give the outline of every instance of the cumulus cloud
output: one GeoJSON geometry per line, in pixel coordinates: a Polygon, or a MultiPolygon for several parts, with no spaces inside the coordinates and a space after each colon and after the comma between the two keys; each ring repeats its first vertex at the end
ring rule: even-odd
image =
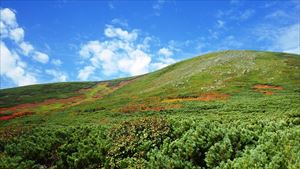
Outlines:
{"type": "Polygon", "coordinates": [[[14,11],[13,11],[8,8],[4,8],[6,9],[2,9],[0,10],[1,20],[4,24],[10,27],[15,27],[17,26],[16,17],[14,11]]]}
{"type": "Polygon", "coordinates": [[[52,81],[59,82],[64,82],[66,81],[68,77],[67,74],[58,70],[52,69],[47,69],[45,72],[49,75],[53,76],[54,77],[52,81]]]}
{"type": "Polygon", "coordinates": [[[35,49],[34,48],[30,43],[26,42],[21,42],[20,45],[20,47],[22,51],[23,55],[28,56],[30,52],[31,52],[35,49]]]}
{"type": "Polygon", "coordinates": [[[104,35],[109,39],[105,41],[90,41],[81,47],[79,53],[82,58],[89,61],[90,65],[85,67],[79,71],[78,79],[85,80],[91,75],[98,69],[102,71],[102,73],[108,76],[119,73],[123,73],[131,75],[136,75],[146,73],[149,71],[149,65],[151,61],[151,57],[142,48],[143,44],[139,44],[135,42],[138,37],[138,34],[136,30],[131,31],[131,32],[118,28],[109,25],[104,31],[104,35]]]}
{"type": "Polygon", "coordinates": [[[300,40],[299,42],[300,36],[300,32],[299,34],[300,27],[300,23],[295,23],[297,24],[292,24],[287,26],[281,27],[276,27],[273,25],[266,25],[258,26],[256,30],[254,31],[254,35],[257,36],[258,41],[261,41],[269,45],[265,47],[268,50],[283,52],[300,54],[300,40]]]}
{"type": "Polygon", "coordinates": [[[23,55],[28,55],[32,52],[33,53],[32,58],[42,63],[47,63],[49,59],[48,60],[48,55],[38,51],[35,51],[34,47],[28,42],[25,42],[24,39],[25,33],[23,28],[19,27],[16,18],[15,12],[8,8],[4,8],[6,9],[0,9],[1,18],[0,22],[1,30],[1,38],[6,39],[4,38],[8,38],[14,41],[18,48],[21,49],[23,55]]]}
{"type": "Polygon", "coordinates": [[[165,67],[176,62],[176,60],[171,57],[173,55],[173,51],[170,49],[163,47],[165,48],[158,49],[160,50],[156,53],[160,56],[157,60],[157,61],[151,64],[152,69],[160,69],[165,67]]]}
{"type": "Polygon", "coordinates": [[[89,41],[88,43],[82,46],[80,51],[79,52],[80,56],[85,59],[89,59],[90,57],[96,53],[100,52],[102,49],[101,43],[98,41],[89,41]]]}
{"type": "Polygon", "coordinates": [[[104,31],[104,35],[107,39],[103,41],[93,40],[95,41],[90,41],[82,45],[79,54],[85,65],[82,69],[79,70],[78,79],[83,80],[87,80],[98,71],[101,71],[105,76],[116,75],[138,75],[146,73],[154,69],[160,68],[173,62],[170,56],[174,53],[169,49],[165,48],[161,48],[157,54],[161,56],[157,60],[159,62],[153,62],[152,54],[150,52],[150,47],[149,42],[153,39],[150,37],[144,37],[140,36],[139,31],[135,30],[130,31],[108,25],[104,31]]]}
{"type": "Polygon", "coordinates": [[[125,30],[123,30],[120,28],[116,28],[110,25],[108,25],[104,32],[105,36],[109,37],[110,38],[117,38],[128,41],[132,41],[136,40],[137,36],[138,36],[137,31],[138,30],[134,30],[131,32],[129,32],[125,30]]]}
{"type": "Polygon", "coordinates": [[[10,38],[16,42],[20,42],[23,41],[24,35],[24,30],[22,28],[18,27],[19,28],[12,29],[10,32],[10,38]]]}
{"type": "Polygon", "coordinates": [[[166,48],[161,48],[160,50],[159,48],[158,54],[161,55],[168,57],[172,55],[173,55],[173,53],[170,49],[166,48]]]}
{"type": "Polygon", "coordinates": [[[297,24],[291,25],[287,27],[285,27],[281,30],[276,38],[275,37],[274,43],[274,47],[284,52],[300,54],[300,25],[299,23],[297,24]]]}
{"type": "Polygon", "coordinates": [[[0,19],[0,23],[1,29],[0,34],[1,32],[1,38],[4,39],[8,38],[14,41],[16,46],[21,50],[21,54],[27,56],[31,55],[30,56],[35,60],[41,63],[47,63],[50,57],[46,54],[36,50],[31,43],[27,42],[24,41],[25,33],[24,29],[18,25],[16,18],[15,12],[12,10],[8,8],[3,8],[5,9],[0,9],[1,18],[0,19]]]}
{"type": "Polygon", "coordinates": [[[0,51],[1,61],[0,59],[1,67],[1,75],[6,77],[12,81],[15,84],[19,86],[34,84],[37,82],[35,75],[28,70],[27,65],[20,57],[18,53],[14,50],[9,49],[5,42],[2,40],[8,39],[12,40],[25,54],[29,53],[34,48],[29,44],[23,42],[24,36],[24,30],[18,26],[16,19],[15,12],[7,8],[3,9],[0,9],[0,13],[1,41],[0,51]]]}
{"type": "Polygon", "coordinates": [[[78,77],[79,79],[84,81],[88,79],[91,74],[94,73],[95,67],[91,66],[87,66],[85,67],[79,71],[78,77]]]}
{"type": "Polygon", "coordinates": [[[16,85],[21,86],[25,85],[34,84],[38,82],[37,77],[38,75],[32,72],[31,70],[35,70],[35,72],[43,72],[40,70],[36,69],[30,65],[26,63],[22,57],[25,56],[29,56],[31,59],[43,64],[48,63],[50,57],[46,53],[36,50],[34,46],[29,42],[25,41],[25,32],[23,28],[18,25],[16,17],[16,13],[13,9],[5,8],[0,10],[0,22],[1,44],[1,49],[0,47],[1,53],[1,75],[12,81],[16,85]]]}
{"type": "Polygon", "coordinates": [[[168,57],[161,57],[163,58],[158,58],[158,62],[152,63],[151,66],[153,70],[155,70],[163,68],[167,66],[176,62],[176,60],[172,58],[168,57]]]}
{"type": "Polygon", "coordinates": [[[122,58],[118,63],[119,70],[123,72],[127,72],[131,75],[138,75],[146,73],[149,71],[149,65],[151,61],[151,57],[150,57],[143,51],[139,50],[135,50],[128,53],[130,57],[126,58],[122,58]]]}
{"type": "Polygon", "coordinates": [[[47,54],[40,52],[38,52],[36,51],[33,56],[34,60],[38,61],[39,62],[44,64],[48,62],[49,60],[49,58],[47,54]]]}
{"type": "Polygon", "coordinates": [[[26,69],[27,65],[21,60],[18,54],[9,50],[4,42],[1,41],[0,44],[0,58],[1,69],[0,74],[1,72],[1,76],[5,76],[12,80],[16,85],[21,86],[25,85],[34,84],[38,81],[37,80],[34,75],[27,70],[26,69]]]}

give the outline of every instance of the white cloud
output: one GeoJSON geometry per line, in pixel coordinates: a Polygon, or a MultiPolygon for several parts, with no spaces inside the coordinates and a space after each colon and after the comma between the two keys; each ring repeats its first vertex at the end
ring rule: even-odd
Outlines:
{"type": "MultiPolygon", "coordinates": [[[[23,28],[18,26],[16,18],[16,12],[8,8],[0,9],[0,10],[0,14],[1,40],[1,75],[5,76],[9,79],[15,84],[19,86],[37,83],[36,75],[35,75],[29,71],[33,69],[27,67],[27,63],[22,60],[21,56],[29,56],[33,59],[39,62],[43,63],[47,63],[50,57],[46,54],[35,50],[32,44],[24,41],[25,32],[23,28]],[[5,44],[10,40],[9,47],[5,44]]],[[[40,70],[36,69],[35,71],[37,72],[40,70]]]]}
{"type": "Polygon", "coordinates": [[[24,38],[24,30],[21,28],[20,27],[10,30],[10,38],[16,42],[19,43],[17,42],[22,42],[24,38]]]}
{"type": "MultiPolygon", "coordinates": [[[[1,49],[1,73],[4,72],[3,74],[11,80],[17,85],[25,85],[30,84],[37,83],[37,79],[34,74],[29,71],[34,69],[33,67],[27,69],[27,63],[21,60],[21,56],[30,56],[30,58],[34,60],[44,64],[49,61],[49,56],[42,52],[36,50],[33,45],[29,42],[24,41],[25,36],[25,32],[23,28],[18,25],[16,18],[16,12],[8,8],[0,9],[1,16],[0,18],[1,36],[1,47],[4,49],[1,49]],[[5,43],[9,41],[12,43],[5,43]],[[6,44],[10,44],[7,47],[6,44]]],[[[36,68],[35,71],[38,72],[42,72],[36,68]]]]}
{"type": "Polygon", "coordinates": [[[14,12],[8,8],[3,8],[5,9],[1,9],[0,12],[1,19],[4,24],[10,27],[15,27],[17,26],[16,17],[14,12]]]}
{"type": "Polygon", "coordinates": [[[35,51],[33,57],[34,60],[44,64],[48,62],[49,60],[49,58],[47,54],[41,52],[35,51]]]}
{"type": "Polygon", "coordinates": [[[53,81],[58,82],[64,82],[66,81],[68,77],[66,73],[53,69],[47,69],[45,72],[49,75],[53,76],[53,78],[54,76],[53,81]]]}
{"type": "Polygon", "coordinates": [[[106,76],[115,75],[138,75],[146,73],[154,69],[160,68],[175,62],[176,61],[170,57],[173,55],[173,49],[168,47],[169,48],[161,48],[157,53],[161,56],[155,60],[157,61],[152,63],[152,55],[150,52],[150,43],[153,39],[149,36],[143,37],[135,30],[131,31],[125,30],[121,28],[116,28],[108,25],[104,32],[104,35],[109,38],[103,41],[93,40],[95,41],[90,41],[81,46],[79,53],[81,57],[85,66],[81,69],[79,71],[78,79],[83,80],[87,80],[97,71],[101,71],[102,74],[106,76]]]}
{"type": "Polygon", "coordinates": [[[155,70],[163,68],[167,66],[176,62],[176,60],[170,57],[161,57],[163,58],[159,58],[158,61],[158,62],[153,63],[150,65],[153,70],[155,70]]]}
{"type": "Polygon", "coordinates": [[[26,56],[28,56],[30,52],[31,52],[35,49],[34,48],[30,43],[26,42],[21,42],[20,45],[21,50],[22,48],[22,53],[26,56]]]}
{"type": "Polygon", "coordinates": [[[284,52],[300,54],[300,23],[292,25],[291,25],[282,29],[274,41],[274,47],[284,52]]]}
{"type": "Polygon", "coordinates": [[[38,81],[37,80],[33,74],[26,70],[26,65],[20,58],[17,53],[13,52],[10,51],[7,47],[4,42],[1,41],[0,44],[0,66],[1,72],[0,70],[1,76],[5,76],[13,81],[16,85],[20,86],[34,84],[38,81]]]}
{"type": "Polygon", "coordinates": [[[59,59],[52,59],[51,63],[56,66],[58,66],[62,65],[62,61],[59,59]]]}
{"type": "Polygon", "coordinates": [[[131,75],[138,75],[143,74],[148,72],[150,61],[151,63],[151,57],[150,57],[144,52],[140,50],[135,50],[133,51],[128,53],[129,57],[130,58],[123,58],[120,60],[119,60],[118,64],[120,71],[124,72],[128,72],[131,75]]]}
{"type": "Polygon", "coordinates": [[[84,81],[88,79],[90,75],[94,73],[95,69],[95,67],[91,66],[87,66],[85,67],[79,71],[78,78],[79,79],[84,81]]]}
{"type": "Polygon", "coordinates": [[[0,19],[0,31],[1,39],[4,38],[6,38],[7,37],[9,32],[8,33],[8,29],[6,25],[7,24],[3,24],[5,23],[0,19]]]}
{"type": "Polygon", "coordinates": [[[1,30],[1,38],[8,38],[14,41],[16,46],[21,50],[19,50],[19,54],[27,56],[31,54],[33,54],[31,56],[33,59],[42,63],[47,63],[50,57],[46,54],[35,50],[35,49],[31,43],[27,42],[24,41],[24,39],[25,33],[23,28],[18,26],[15,13],[14,11],[8,8],[3,8],[5,9],[0,9],[1,18],[0,22],[1,30]]]}
{"type": "Polygon", "coordinates": [[[110,25],[108,25],[104,32],[105,36],[109,37],[110,38],[117,38],[128,41],[132,41],[136,40],[137,36],[138,38],[137,30],[133,30],[132,32],[129,32],[125,30],[123,30],[120,28],[116,28],[110,25]]]}
{"type": "MultiPolygon", "coordinates": [[[[101,69],[105,75],[110,75],[115,74],[120,72],[125,73],[131,75],[135,75],[142,74],[148,72],[148,67],[151,61],[151,57],[144,51],[140,49],[138,49],[137,45],[132,42],[125,41],[113,39],[113,40],[104,41],[104,42],[95,41],[91,41],[84,45],[79,52],[83,59],[89,60],[90,64],[93,68],[101,69]]],[[[85,67],[84,69],[80,70],[82,75],[80,75],[81,79],[86,79],[91,73],[95,69],[85,67]]]]}
{"type": "Polygon", "coordinates": [[[128,27],[128,23],[127,20],[118,18],[116,18],[112,20],[111,23],[115,25],[119,25],[124,27],[128,27]]]}
{"type": "Polygon", "coordinates": [[[99,41],[89,41],[87,44],[83,45],[80,51],[79,52],[80,56],[84,58],[84,59],[88,59],[89,58],[95,53],[97,53],[101,51],[102,49],[102,47],[99,41]]]}
{"type": "Polygon", "coordinates": [[[161,55],[168,57],[171,57],[169,56],[173,55],[173,53],[170,49],[166,48],[161,48],[160,50],[159,48],[158,54],[161,55]]]}
{"type": "Polygon", "coordinates": [[[254,32],[254,35],[257,37],[258,41],[262,41],[266,45],[262,47],[267,50],[283,52],[300,54],[300,27],[300,23],[296,23],[298,24],[294,24],[287,26],[283,27],[279,27],[274,25],[264,25],[258,26],[254,32]]]}
{"type": "Polygon", "coordinates": [[[173,53],[170,49],[164,47],[164,48],[159,49],[159,51],[157,52],[161,57],[158,58],[157,61],[151,64],[151,68],[154,69],[154,70],[163,68],[167,66],[176,62],[176,60],[170,57],[174,54],[173,53]]]}

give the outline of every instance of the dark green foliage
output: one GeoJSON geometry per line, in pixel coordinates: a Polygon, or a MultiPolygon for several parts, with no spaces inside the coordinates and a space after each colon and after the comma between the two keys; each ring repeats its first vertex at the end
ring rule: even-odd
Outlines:
{"type": "Polygon", "coordinates": [[[5,154],[0,163],[1,168],[10,168],[14,166],[21,168],[28,168],[23,166],[25,164],[31,167],[38,166],[66,168],[93,168],[104,166],[106,152],[109,144],[105,134],[105,129],[98,127],[93,128],[91,127],[68,127],[66,128],[55,128],[49,129],[41,128],[33,130],[32,133],[24,135],[11,141],[12,142],[5,146],[5,154]]]}
{"type": "Polygon", "coordinates": [[[299,148],[296,144],[300,141],[300,131],[296,128],[291,131],[287,123],[277,123],[277,124],[264,121],[257,121],[252,123],[246,122],[235,122],[231,124],[225,124],[210,122],[199,123],[193,120],[188,123],[184,121],[179,130],[175,131],[175,133],[185,133],[175,140],[170,140],[166,139],[160,149],[155,149],[149,153],[150,160],[148,164],[152,167],[158,166],[161,168],[196,168],[200,167],[209,168],[213,168],[217,167],[224,168],[254,168],[257,166],[264,168],[280,168],[284,165],[288,168],[292,168],[300,165],[299,157],[300,153],[299,148]],[[189,128],[185,125],[190,124],[189,128]],[[183,130],[182,126],[185,126],[183,130]]]}
{"type": "Polygon", "coordinates": [[[300,126],[292,124],[287,121],[281,120],[274,121],[262,120],[255,120],[247,121],[237,120],[231,123],[227,123],[197,119],[182,119],[179,117],[170,118],[167,122],[163,117],[149,117],[126,122],[109,129],[94,126],[92,127],[69,127],[45,129],[46,128],[39,128],[32,131],[32,134],[26,134],[6,143],[0,162],[0,168],[38,168],[42,167],[65,168],[257,168],[298,168],[300,164],[300,149],[298,145],[300,141],[300,126]]]}
{"type": "Polygon", "coordinates": [[[171,136],[171,126],[163,119],[156,117],[151,117],[153,118],[148,118],[136,120],[135,121],[122,123],[121,125],[116,127],[111,130],[109,136],[114,142],[111,148],[108,153],[109,160],[109,166],[115,168],[126,168],[130,166],[133,161],[137,161],[133,163],[141,163],[140,165],[145,161],[147,153],[152,149],[159,148],[165,139],[171,136]]]}

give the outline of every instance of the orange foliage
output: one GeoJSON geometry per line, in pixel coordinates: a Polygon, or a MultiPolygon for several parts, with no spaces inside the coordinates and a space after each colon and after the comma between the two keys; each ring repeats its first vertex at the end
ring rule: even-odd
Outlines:
{"type": "Polygon", "coordinates": [[[169,99],[162,101],[164,102],[168,102],[185,101],[208,101],[219,100],[223,100],[228,99],[230,95],[226,94],[216,93],[205,93],[207,94],[202,94],[202,95],[198,97],[194,97],[180,98],[169,99]]]}
{"type": "Polygon", "coordinates": [[[263,90],[264,89],[281,90],[283,90],[283,87],[281,86],[276,86],[266,85],[258,84],[253,87],[255,90],[256,91],[262,93],[266,95],[271,95],[275,93],[276,92],[271,91],[263,90]]]}
{"type": "Polygon", "coordinates": [[[276,86],[266,85],[258,84],[253,87],[256,89],[270,89],[279,90],[283,90],[283,87],[281,86],[276,86]]]}
{"type": "Polygon", "coordinates": [[[14,114],[10,115],[0,117],[0,120],[4,121],[7,120],[14,119],[14,118],[23,116],[33,114],[32,112],[15,112],[17,113],[12,113],[14,114]]]}

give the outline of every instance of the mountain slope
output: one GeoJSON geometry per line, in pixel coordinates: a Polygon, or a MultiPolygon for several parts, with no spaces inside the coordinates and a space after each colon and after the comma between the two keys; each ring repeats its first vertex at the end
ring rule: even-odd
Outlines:
{"type": "Polygon", "coordinates": [[[279,168],[283,166],[290,168],[300,168],[300,162],[300,90],[300,56],[292,54],[258,51],[223,51],[200,56],[177,63],[151,73],[135,77],[99,82],[65,83],[27,86],[18,88],[0,90],[0,157],[0,168],[32,168],[36,167],[53,168],[213,168],[279,168]]]}
{"type": "MultiPolygon", "coordinates": [[[[25,103],[32,103],[37,104],[41,102],[47,102],[36,106],[32,105],[26,106],[26,111],[32,107],[48,106],[41,111],[53,107],[59,110],[65,104],[72,102],[81,102],[68,107],[76,106],[70,110],[87,111],[90,109],[107,109],[116,112],[122,112],[122,108],[129,109],[132,107],[132,112],[140,110],[142,108],[152,107],[163,108],[162,101],[170,99],[194,98],[209,97],[213,100],[219,98],[230,98],[241,95],[249,98],[263,95],[256,95],[260,92],[270,94],[276,93],[281,94],[294,93],[294,91],[299,91],[300,71],[300,60],[298,56],[290,54],[266,52],[246,51],[225,51],[208,54],[177,63],[158,71],[130,79],[125,79],[103,82],[67,83],[41,85],[37,85],[12,89],[0,90],[0,107],[10,107],[25,103]],[[270,85],[260,89],[256,88],[255,85],[270,85]],[[281,86],[281,90],[272,89],[272,86],[281,86]],[[72,98],[66,100],[64,98],[72,98]],[[144,105],[142,107],[138,104],[144,105]]],[[[2,114],[7,114],[6,109],[2,108],[2,114]]],[[[38,108],[36,108],[31,112],[39,112],[38,108]]],[[[22,106],[16,110],[22,110],[22,106]]]]}

